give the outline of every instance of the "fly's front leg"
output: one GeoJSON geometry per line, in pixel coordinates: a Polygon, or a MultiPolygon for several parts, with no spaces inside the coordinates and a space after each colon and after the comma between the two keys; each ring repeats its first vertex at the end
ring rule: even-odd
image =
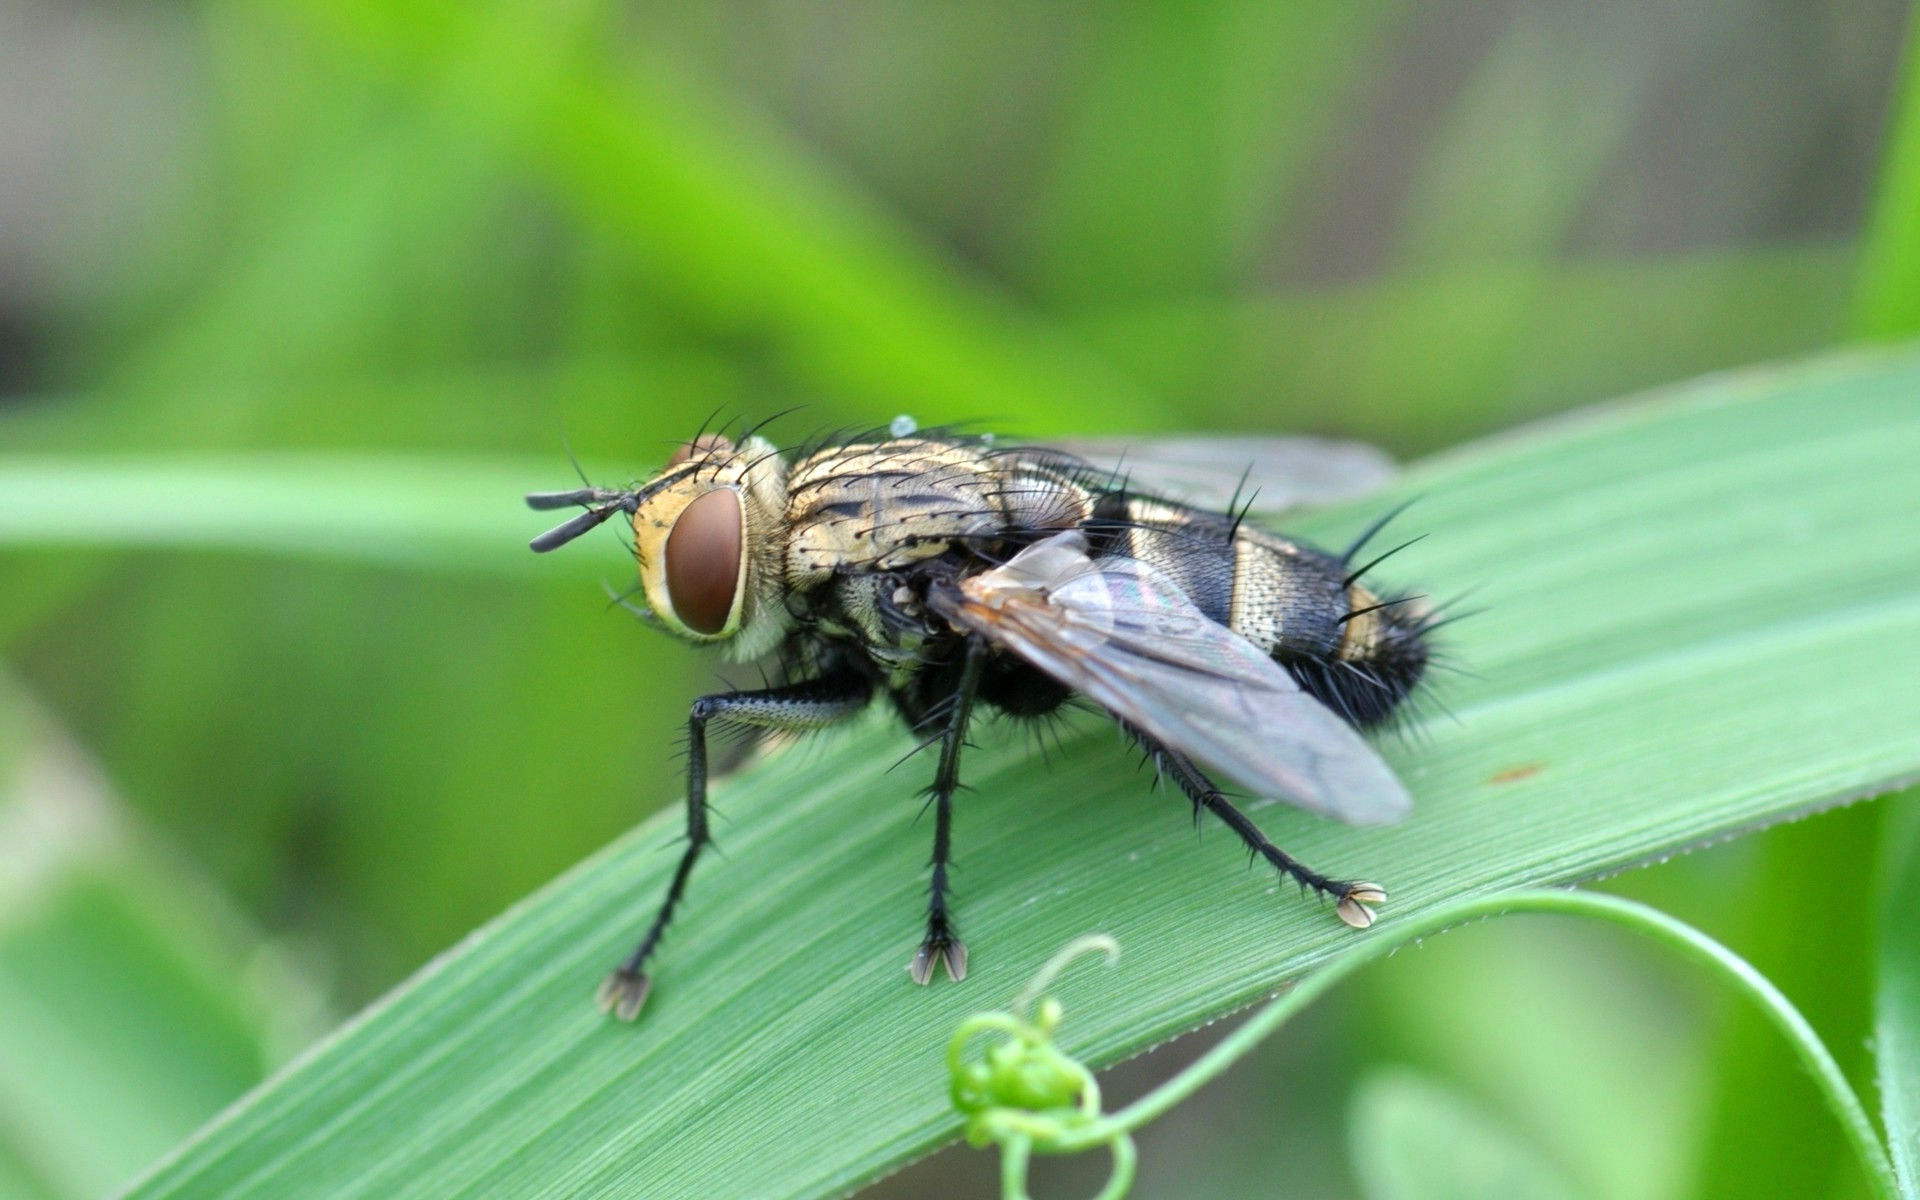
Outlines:
{"type": "Polygon", "coordinates": [[[708,768],[706,729],[714,721],[778,730],[799,731],[820,728],[856,714],[868,703],[872,689],[864,679],[848,674],[776,688],[709,695],[694,701],[689,718],[686,844],[660,911],[632,953],[602,983],[598,996],[601,1008],[622,1020],[633,1021],[647,998],[652,982],[643,970],[678,907],[695,863],[710,841],[706,795],[708,768]]]}
{"type": "Polygon", "coordinates": [[[951,833],[951,800],[959,786],[958,763],[986,655],[986,643],[977,637],[969,639],[961,678],[954,692],[941,741],[941,753],[935,779],[929,791],[935,811],[935,831],[926,937],[908,967],[912,978],[917,984],[928,985],[938,964],[943,966],[949,978],[956,982],[965,978],[968,954],[964,943],[953,933],[947,902],[951,833]]]}
{"type": "Polygon", "coordinates": [[[1335,900],[1337,916],[1351,927],[1363,929],[1372,925],[1376,917],[1372,907],[1384,901],[1387,893],[1377,883],[1336,880],[1312,870],[1273,844],[1245,814],[1235,807],[1188,757],[1143,738],[1143,744],[1197,806],[1213,813],[1234,831],[1248,848],[1286,876],[1335,900]]]}

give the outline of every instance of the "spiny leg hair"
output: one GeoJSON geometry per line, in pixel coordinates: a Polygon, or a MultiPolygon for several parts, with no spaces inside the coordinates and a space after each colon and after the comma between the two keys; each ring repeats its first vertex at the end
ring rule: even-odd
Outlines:
{"type": "Polygon", "coordinates": [[[820,728],[853,716],[864,708],[871,697],[871,684],[856,675],[844,675],[758,690],[707,695],[694,701],[689,718],[686,843],[661,908],[636,948],[604,981],[598,993],[600,1007],[623,1021],[633,1021],[647,998],[652,982],[643,969],[658,944],[683,896],[695,862],[711,841],[706,800],[708,765],[706,729],[714,721],[774,730],[801,731],[820,728]]]}
{"type": "Polygon", "coordinates": [[[1155,759],[1163,772],[1177,783],[1195,805],[1196,815],[1201,807],[1215,815],[1239,837],[1250,852],[1264,859],[1283,875],[1336,901],[1336,913],[1343,922],[1357,929],[1366,929],[1376,918],[1372,907],[1386,900],[1385,889],[1372,882],[1336,880],[1311,869],[1272,843],[1252,820],[1231,803],[1198,766],[1186,756],[1142,737],[1141,743],[1155,759]]]}
{"type": "Polygon", "coordinates": [[[987,652],[986,642],[976,636],[969,639],[962,673],[947,709],[945,729],[941,737],[941,752],[935,780],[928,792],[935,811],[935,830],[926,936],[908,967],[913,981],[924,986],[931,981],[938,963],[956,983],[966,977],[967,949],[953,931],[947,906],[948,872],[950,862],[951,806],[953,794],[959,789],[958,764],[987,652]]]}

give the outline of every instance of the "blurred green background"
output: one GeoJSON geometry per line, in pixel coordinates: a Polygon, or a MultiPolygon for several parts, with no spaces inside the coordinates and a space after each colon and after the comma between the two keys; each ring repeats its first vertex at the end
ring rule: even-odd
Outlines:
{"type": "MultiPolygon", "coordinates": [[[[564,442],[602,479],[641,474],[711,413],[784,417],[781,435],[911,414],[1028,434],[1206,429],[1356,434],[1410,456],[1543,414],[1698,373],[1914,330],[1920,120],[1900,118],[1909,6],[1888,0],[1631,3],[747,4],[301,0],[280,4],[0,0],[0,455],[150,464],[177,454],[324,453],[501,480],[497,495],[448,489],[500,542],[472,561],[358,561],[297,543],[261,551],[13,545],[0,569],[0,1195],[72,1198],[107,1192],[293,1053],[516,898],[679,793],[672,742],[711,665],[606,607],[594,575],[623,579],[611,540],[564,567],[526,555],[518,492],[572,482],[564,442]]],[[[1522,1131],[1584,1195],[1857,1195],[1854,1171],[1783,1048],[1690,974],[1607,933],[1520,923],[1406,954],[1144,1137],[1141,1196],[1355,1195],[1345,1133],[1357,1084],[1407,1066],[1522,1131]]],[[[1879,814],[1866,806],[1761,835],[1616,881],[1728,940],[1786,988],[1854,1071],[1865,1074],[1865,934],[1835,920],[1815,884],[1873,861],[1879,814]]],[[[952,1150],[874,1189],[885,1196],[990,1194],[992,1157],[952,1150]]],[[[91,503],[144,542],[142,495],[106,486],[91,503]]],[[[1191,1038],[1114,1073],[1120,1098],[1195,1049],[1191,1038]]],[[[1056,1163],[1039,1177],[1050,1195],[1091,1187],[1103,1165],[1056,1163]]]]}

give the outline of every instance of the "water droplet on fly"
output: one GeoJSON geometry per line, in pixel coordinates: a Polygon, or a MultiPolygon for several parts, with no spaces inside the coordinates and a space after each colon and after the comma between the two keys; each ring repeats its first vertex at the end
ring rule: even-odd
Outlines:
{"type": "Polygon", "coordinates": [[[888,428],[890,436],[897,438],[902,438],[910,436],[919,430],[917,422],[912,416],[905,414],[900,414],[893,419],[888,428]]]}

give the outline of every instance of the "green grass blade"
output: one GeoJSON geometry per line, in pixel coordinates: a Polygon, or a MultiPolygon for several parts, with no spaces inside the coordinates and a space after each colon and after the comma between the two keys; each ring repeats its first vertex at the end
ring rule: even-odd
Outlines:
{"type": "MultiPolygon", "coordinates": [[[[1881,812],[1851,811],[1763,839],[1748,849],[1744,901],[1714,912],[1715,936],[1734,946],[1767,980],[1793,999],[1859,1087],[1871,1080],[1871,976],[1862,966],[1875,958],[1873,921],[1832,921],[1831,884],[1837,864],[1874,862],[1881,812]]],[[[1679,1195],[1826,1195],[1835,1200],[1854,1195],[1858,1168],[1844,1145],[1808,1138],[1806,1130],[1827,1119],[1808,1070],[1782,1046],[1779,1030],[1758,1008],[1739,1004],[1698,1036],[1708,1066],[1691,1096],[1699,1116],[1689,1182],[1679,1195]]]]}
{"type": "Polygon", "coordinates": [[[1672,66],[1654,45],[1623,54],[1638,24],[1627,11],[1593,5],[1564,10],[1529,8],[1518,12],[1448,104],[1412,182],[1398,233],[1397,257],[1405,266],[1428,269],[1450,262],[1544,263],[1561,245],[1593,197],[1595,184],[1643,112],[1660,94],[1651,82],[1672,66]]]}
{"type": "Polygon", "coordinates": [[[1100,35],[1061,67],[1063,103],[1036,198],[1013,240],[1005,269],[1058,308],[1183,295],[1216,295],[1242,285],[1267,243],[1296,236],[1299,183],[1344,111],[1339,100],[1363,87],[1376,43],[1404,17],[1404,4],[1358,5],[1322,0],[1280,5],[1248,5],[1231,1],[1119,10],[1102,15],[1100,35]]]}
{"type": "Polygon", "coordinates": [[[550,5],[507,5],[490,12],[437,0],[398,3],[304,3],[297,8],[319,33],[391,68],[467,135],[523,160],[568,210],[614,238],[694,313],[728,335],[766,335],[820,391],[892,407],[908,396],[931,411],[973,411],[988,396],[994,413],[1040,413],[1051,429],[1086,427],[1119,404],[1139,414],[1163,411],[1155,399],[985,281],[970,274],[793,138],[704,86],[673,56],[644,46],[624,71],[601,55],[579,56],[561,72],[545,71],[524,52],[552,18],[550,5]]]}
{"type": "Polygon", "coordinates": [[[1725,367],[1832,345],[1843,336],[1854,259],[1840,248],[1815,244],[1644,258],[1627,263],[1581,260],[1545,265],[1476,265],[1316,290],[1090,309],[1072,319],[1083,338],[1162,394],[1197,411],[1225,412],[1228,424],[1269,425],[1281,414],[1290,428],[1334,429],[1408,448],[1431,448],[1549,411],[1725,367]]]}
{"type": "Polygon", "coordinates": [[[123,1184],[156,1156],[259,1080],[286,1051],[318,1033],[319,998],[298,985],[222,906],[135,830],[78,749],[0,672],[0,1196],[98,1197],[123,1184]]]}
{"type": "Polygon", "coordinates": [[[527,511],[523,494],[574,485],[566,467],[545,459],[422,457],[267,452],[189,455],[0,456],[0,548],[90,545],[238,550],[292,557],[370,562],[415,569],[478,571],[514,575],[552,574],[556,570],[606,574],[605,563],[568,555],[569,562],[538,558],[527,551],[526,540],[567,516],[527,511]]]}
{"type": "MultiPolygon", "coordinates": [[[[907,739],[881,719],[739,773],[716,792],[725,857],[703,865],[641,1025],[622,1028],[591,1010],[589,992],[629,941],[672,867],[673,816],[652,821],[493,922],[181,1149],[136,1191],[137,1196],[835,1195],[955,1135],[940,1056],[947,1036],[966,1013],[1002,1003],[1057,946],[1092,928],[1126,946],[1126,982],[1071,976],[1057,990],[1074,1018],[1064,1050],[1106,1064],[1245,1003],[1358,943],[1327,910],[1256,872],[1219,831],[1196,843],[1181,802],[1150,793],[1111,733],[1073,734],[1045,767],[1018,737],[984,729],[965,773],[974,790],[956,815],[961,921],[975,958],[965,985],[915,989],[903,971],[919,933],[929,829],[912,821],[925,760],[888,772],[907,739]]],[[[1386,750],[1418,798],[1415,817],[1387,830],[1348,830],[1276,804],[1256,811],[1266,831],[1312,864],[1387,882],[1386,923],[1460,896],[1594,876],[1889,787],[1920,774],[1920,597],[1919,356],[1876,355],[1733,376],[1474,445],[1420,467],[1406,486],[1426,497],[1402,522],[1435,534],[1394,561],[1392,575],[1443,597],[1480,584],[1487,614],[1450,628],[1449,653],[1480,678],[1445,678],[1442,695],[1459,719],[1437,718],[1386,750]]],[[[1307,522],[1331,541],[1361,525],[1379,502],[1307,522]]],[[[1858,907],[1850,889],[1834,895],[1836,920],[1858,907]]]]}
{"type": "Polygon", "coordinates": [[[1577,1194],[1548,1161],[1515,1130],[1444,1085],[1403,1069],[1384,1069],[1362,1081],[1353,1099],[1350,1138],[1353,1162],[1366,1200],[1462,1200],[1495,1196],[1519,1200],[1571,1200],[1577,1194]]]}
{"type": "Polygon", "coordinates": [[[1906,337],[1920,331],[1920,139],[1920,25],[1909,29],[1901,85],[1893,98],[1879,180],[1868,227],[1859,252],[1859,275],[1853,313],[1854,332],[1870,338],[1906,337]]]}
{"type": "Polygon", "coordinates": [[[1873,1046],[1878,1065],[1884,1129],[1903,1198],[1920,1198],[1920,925],[1913,917],[1920,912],[1920,818],[1910,803],[1907,810],[1887,814],[1888,881],[1881,914],[1873,1046]]]}

